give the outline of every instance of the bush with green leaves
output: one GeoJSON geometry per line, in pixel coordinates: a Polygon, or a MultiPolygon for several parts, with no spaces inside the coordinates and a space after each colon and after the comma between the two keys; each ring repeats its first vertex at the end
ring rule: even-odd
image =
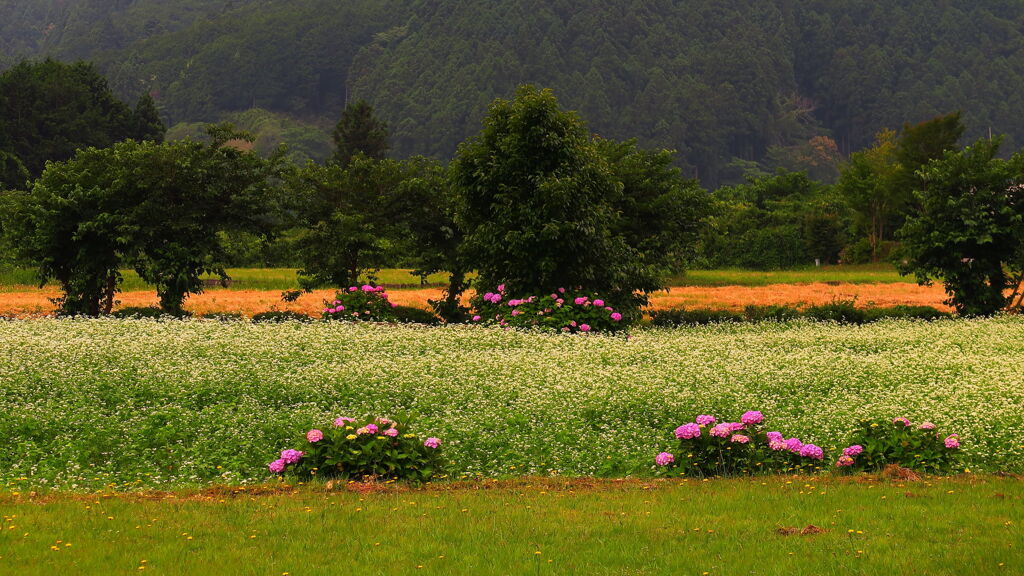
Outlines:
{"type": "Polygon", "coordinates": [[[857,432],[852,436],[848,447],[843,450],[836,463],[836,467],[851,470],[877,471],[892,463],[902,467],[934,473],[945,473],[952,470],[960,450],[960,439],[958,434],[945,435],[938,432],[935,424],[926,421],[915,426],[908,418],[898,417],[889,422],[868,420],[862,421],[857,432]]]}
{"type": "Polygon", "coordinates": [[[505,285],[499,285],[496,292],[487,292],[473,299],[474,314],[471,321],[479,323],[492,323],[503,327],[526,328],[538,328],[569,333],[605,332],[610,334],[629,326],[632,317],[621,313],[598,295],[568,291],[562,287],[548,295],[509,299],[505,285]]]}
{"type": "Polygon", "coordinates": [[[116,318],[134,318],[132,319],[145,318],[157,319],[166,318],[181,318],[190,316],[190,314],[184,311],[176,315],[169,314],[158,307],[127,307],[114,311],[111,315],[116,318]]]}
{"type": "Polygon", "coordinates": [[[728,310],[706,308],[688,309],[681,307],[651,311],[652,325],[657,326],[668,327],[686,325],[703,325],[726,322],[739,322],[744,320],[743,316],[728,310]]]}
{"type": "Polygon", "coordinates": [[[402,480],[418,483],[428,481],[443,468],[440,439],[432,437],[423,438],[411,432],[409,420],[403,421],[380,417],[364,417],[359,419],[339,417],[323,430],[311,428],[296,448],[282,450],[279,458],[268,465],[269,470],[276,474],[290,473],[302,478],[335,478],[365,480],[402,480]]]}
{"type": "Polygon", "coordinates": [[[330,320],[381,322],[394,322],[397,318],[394,310],[398,305],[389,300],[389,296],[382,286],[363,285],[361,286],[352,286],[338,293],[332,302],[325,302],[326,306],[323,310],[322,318],[330,320]]]}
{"type": "Polygon", "coordinates": [[[392,309],[394,313],[396,321],[400,323],[420,324],[429,325],[436,325],[440,323],[440,319],[432,312],[421,308],[410,306],[403,306],[399,305],[392,309]]]}
{"type": "Polygon", "coordinates": [[[829,303],[807,307],[804,311],[804,316],[808,318],[820,321],[827,321],[845,324],[864,324],[866,317],[864,309],[858,308],[854,300],[840,300],[836,299],[829,303]]]}
{"type": "Polygon", "coordinates": [[[256,314],[251,319],[253,323],[273,323],[296,322],[308,323],[313,321],[313,318],[308,315],[299,312],[271,310],[266,312],[256,314]]]}
{"type": "Polygon", "coordinates": [[[661,473],[688,475],[707,477],[717,476],[749,475],[773,472],[777,473],[814,472],[820,469],[825,451],[813,444],[805,444],[796,437],[787,439],[778,431],[764,431],[764,415],[758,411],[747,411],[741,417],[739,422],[720,422],[712,415],[698,415],[693,422],[681,425],[673,432],[678,443],[675,453],[666,451],[656,455],[655,464],[661,473]]]}

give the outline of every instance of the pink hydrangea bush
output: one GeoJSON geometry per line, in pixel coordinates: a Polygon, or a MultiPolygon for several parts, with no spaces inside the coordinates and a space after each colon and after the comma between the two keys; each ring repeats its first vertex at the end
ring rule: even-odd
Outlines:
{"type": "Polygon", "coordinates": [[[821,468],[825,450],[813,444],[806,444],[797,438],[786,439],[779,431],[766,431],[763,425],[766,417],[759,411],[748,411],[741,415],[738,422],[720,421],[714,416],[706,414],[699,415],[691,422],[680,425],[673,431],[679,445],[673,450],[660,453],[655,460],[658,473],[710,476],[746,475],[773,472],[812,472],[821,468]]]}
{"type": "Polygon", "coordinates": [[[339,291],[333,301],[326,301],[322,313],[322,317],[327,320],[390,322],[397,320],[394,310],[398,305],[390,301],[389,296],[383,287],[370,285],[352,286],[347,289],[339,291]]]}
{"type": "Polygon", "coordinates": [[[589,333],[593,332],[614,333],[627,327],[632,319],[630,314],[616,308],[597,295],[570,291],[560,287],[546,295],[522,297],[514,297],[506,293],[503,284],[496,291],[479,294],[473,299],[473,322],[515,328],[537,328],[568,333],[589,333]]]}
{"type": "Polygon", "coordinates": [[[835,463],[838,469],[852,471],[878,471],[890,464],[925,472],[941,474],[953,470],[960,449],[960,437],[956,434],[949,435],[938,432],[936,424],[928,421],[915,424],[908,418],[900,416],[890,420],[876,421],[867,420],[862,422],[835,463]]]}
{"type": "Polygon", "coordinates": [[[367,417],[359,418],[337,417],[330,425],[305,431],[300,446],[280,452],[280,457],[268,464],[268,470],[275,474],[293,474],[301,478],[321,477],[351,479],[389,479],[410,481],[416,483],[428,481],[442,470],[441,440],[434,437],[423,438],[410,430],[408,420],[367,417]]]}

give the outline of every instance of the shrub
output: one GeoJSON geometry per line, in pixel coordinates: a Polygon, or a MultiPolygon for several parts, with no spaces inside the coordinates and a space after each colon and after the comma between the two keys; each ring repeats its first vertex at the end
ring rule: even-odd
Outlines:
{"type": "Polygon", "coordinates": [[[934,423],[925,422],[915,426],[908,419],[900,417],[889,422],[861,421],[861,427],[852,437],[849,445],[837,459],[836,466],[843,469],[877,471],[890,464],[897,464],[902,467],[936,473],[945,473],[953,468],[960,446],[958,434],[944,435],[937,432],[934,423]]]}
{"type": "Polygon", "coordinates": [[[276,311],[272,310],[254,315],[252,318],[252,323],[273,323],[296,322],[301,322],[305,323],[312,322],[313,318],[308,315],[301,313],[289,311],[276,311]]]}
{"type": "Polygon", "coordinates": [[[474,314],[471,321],[493,323],[503,326],[522,328],[541,328],[569,333],[584,332],[615,332],[626,327],[632,318],[625,315],[596,295],[570,291],[560,288],[548,295],[539,297],[533,296],[525,298],[508,298],[504,285],[500,285],[497,292],[487,292],[473,299],[474,314]]]}
{"type": "Polygon", "coordinates": [[[243,321],[246,319],[243,314],[234,312],[215,312],[217,313],[206,314],[201,317],[204,319],[211,320],[215,320],[223,322],[230,322],[243,321]]]}
{"type": "Polygon", "coordinates": [[[692,422],[681,425],[673,432],[678,441],[677,453],[663,452],[655,458],[655,463],[663,472],[674,471],[684,475],[709,476],[751,475],[756,473],[810,471],[819,467],[825,455],[821,448],[812,444],[805,444],[797,438],[785,439],[780,432],[764,432],[762,412],[748,411],[742,415],[739,422],[717,422],[715,417],[708,415],[700,415],[692,422]]]}
{"type": "Polygon", "coordinates": [[[929,320],[928,321],[951,317],[950,313],[942,311],[930,306],[919,306],[897,305],[898,306],[883,308],[869,308],[864,310],[865,318],[865,322],[871,322],[888,318],[929,320]]]}
{"type": "Polygon", "coordinates": [[[183,312],[173,315],[168,313],[157,307],[126,307],[113,312],[111,316],[121,319],[130,319],[148,318],[152,319],[169,318],[182,318],[189,317],[191,314],[187,312],[183,312]]]}
{"type": "Polygon", "coordinates": [[[436,325],[440,323],[440,320],[433,312],[420,308],[408,306],[397,306],[392,309],[397,322],[404,323],[410,323],[430,325],[436,325]]]}
{"type": "Polygon", "coordinates": [[[743,321],[744,317],[734,312],[727,310],[719,310],[707,308],[697,309],[687,309],[681,307],[651,312],[653,325],[670,327],[674,326],[695,324],[702,325],[725,322],[736,322],[743,321]]]}
{"type": "Polygon", "coordinates": [[[409,423],[391,419],[365,417],[359,420],[341,416],[323,430],[316,429],[309,430],[297,448],[284,450],[278,459],[268,465],[269,470],[277,475],[290,472],[302,478],[319,477],[367,480],[386,479],[428,482],[442,467],[440,449],[441,441],[436,438],[423,438],[409,431],[409,423]]]}
{"type": "Polygon", "coordinates": [[[845,324],[863,324],[867,318],[864,310],[857,308],[854,300],[834,300],[830,303],[806,308],[804,312],[805,317],[821,321],[830,321],[845,324]]]}
{"type": "Polygon", "coordinates": [[[397,304],[390,302],[388,295],[381,286],[364,285],[360,287],[352,286],[337,294],[333,302],[325,302],[325,307],[323,311],[323,318],[330,320],[361,321],[392,322],[397,319],[395,311],[397,304]]]}
{"type": "Polygon", "coordinates": [[[744,310],[743,317],[748,321],[754,322],[763,321],[779,321],[779,322],[792,320],[800,316],[800,311],[795,308],[787,306],[765,305],[747,305],[744,310]]]}

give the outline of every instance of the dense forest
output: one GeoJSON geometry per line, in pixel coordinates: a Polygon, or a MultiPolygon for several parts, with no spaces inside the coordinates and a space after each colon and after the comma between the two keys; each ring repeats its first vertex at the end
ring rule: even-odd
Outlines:
{"type": "Polygon", "coordinates": [[[640,145],[678,150],[677,164],[708,187],[743,182],[743,175],[772,173],[776,168],[807,171],[822,182],[836,179],[840,160],[873,143],[879,131],[962,109],[967,141],[992,131],[1008,135],[1003,149],[1014,150],[1024,139],[1024,5],[1014,0],[876,1],[778,0],[535,1],[311,0],[113,0],[0,0],[0,68],[47,55],[66,61],[83,59],[95,62],[121,100],[132,102],[150,92],[173,135],[190,133],[195,123],[233,119],[267,131],[265,147],[286,140],[304,156],[321,160],[330,152],[330,131],[345,104],[359,97],[371,102],[390,129],[392,156],[426,155],[449,160],[458,144],[476,131],[490,101],[528,82],[553,88],[563,106],[580,111],[593,132],[614,139],[638,137],[640,145]]]}

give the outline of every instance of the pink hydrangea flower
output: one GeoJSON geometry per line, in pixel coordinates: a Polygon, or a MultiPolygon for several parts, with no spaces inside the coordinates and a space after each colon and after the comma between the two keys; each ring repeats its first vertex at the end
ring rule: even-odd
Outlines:
{"type": "Polygon", "coordinates": [[[763,414],[759,411],[749,411],[744,413],[741,417],[741,422],[748,425],[755,424],[759,424],[763,422],[764,418],[763,414]]]}
{"type": "Polygon", "coordinates": [[[784,442],[783,435],[779,432],[774,431],[766,433],[766,437],[769,442],[784,442]]]}
{"type": "Polygon", "coordinates": [[[279,459],[270,463],[268,466],[269,471],[273,473],[280,473],[284,471],[287,463],[284,459],[279,459]]]}
{"type": "Polygon", "coordinates": [[[610,315],[611,320],[617,322],[622,320],[622,314],[617,312],[615,312],[610,315]]]}
{"type": "Polygon", "coordinates": [[[893,424],[902,424],[906,427],[912,426],[910,420],[904,417],[898,417],[893,419],[893,424]]]}
{"type": "Polygon", "coordinates": [[[918,426],[919,429],[924,430],[933,430],[937,427],[934,423],[930,422],[924,422],[918,426]]]}
{"type": "Polygon", "coordinates": [[[517,309],[516,309],[511,312],[512,317],[513,316],[517,316],[521,314],[521,311],[517,309]]]}
{"type": "Polygon", "coordinates": [[[707,415],[698,415],[695,420],[698,425],[704,426],[713,424],[717,421],[713,416],[707,415]]]}
{"type": "Polygon", "coordinates": [[[348,423],[355,422],[355,418],[345,417],[340,417],[335,419],[333,423],[333,427],[343,427],[348,423]]]}
{"type": "Polygon", "coordinates": [[[791,438],[785,441],[786,447],[789,451],[799,454],[804,445],[799,439],[795,438],[791,438]]]}
{"type": "Polygon", "coordinates": [[[387,418],[383,417],[379,417],[375,420],[378,424],[387,425],[394,423],[393,422],[387,418]]]}
{"type": "Polygon", "coordinates": [[[504,292],[506,287],[506,285],[505,284],[501,284],[497,286],[498,293],[499,292],[504,292]]]}
{"type": "Polygon", "coordinates": [[[738,434],[734,434],[730,439],[731,442],[743,444],[747,444],[750,440],[748,436],[738,434]]]}
{"type": "Polygon", "coordinates": [[[318,429],[312,429],[307,433],[306,438],[310,443],[314,443],[318,442],[323,439],[324,435],[322,431],[318,429]]]}
{"type": "Polygon", "coordinates": [[[591,331],[591,327],[587,324],[580,324],[579,327],[580,331],[585,332],[585,333],[591,331]]]}
{"type": "Polygon", "coordinates": [[[370,434],[368,427],[361,427],[356,430],[356,434],[359,435],[363,435],[370,434]]]}
{"type": "Polygon", "coordinates": [[[779,451],[787,449],[787,444],[780,440],[771,440],[769,443],[769,447],[774,451],[779,451]]]}
{"type": "Polygon", "coordinates": [[[435,449],[439,447],[441,443],[440,439],[433,437],[428,437],[424,442],[424,446],[428,448],[435,449]]]}
{"type": "Polygon", "coordinates": [[[843,455],[847,456],[852,457],[856,456],[862,453],[864,449],[861,445],[851,445],[843,450],[843,455]]]}
{"type": "Polygon", "coordinates": [[[292,449],[288,449],[281,452],[281,459],[286,463],[292,464],[296,463],[300,460],[303,455],[303,452],[296,450],[292,449]]]}
{"type": "Polygon", "coordinates": [[[390,437],[394,437],[398,436],[399,432],[396,428],[389,428],[383,432],[384,435],[390,437]]]}
{"type": "Polygon", "coordinates": [[[803,445],[799,452],[801,456],[817,460],[823,459],[824,454],[822,449],[815,445],[811,444],[803,445]]]}
{"type": "Polygon", "coordinates": [[[367,431],[372,434],[376,434],[379,430],[378,426],[375,424],[369,424],[365,427],[367,431]]]}
{"type": "Polygon", "coordinates": [[[666,452],[662,452],[657,455],[655,459],[655,463],[659,466],[667,466],[675,461],[675,457],[670,453],[666,452]]]}
{"type": "Polygon", "coordinates": [[[558,288],[558,292],[562,294],[564,294],[566,291],[566,289],[564,288],[558,288]]]}
{"type": "Polygon", "coordinates": [[[960,448],[960,443],[957,435],[953,434],[944,439],[944,443],[945,447],[949,449],[956,449],[960,448]]]}
{"type": "Polygon", "coordinates": [[[728,423],[724,423],[713,426],[709,433],[713,436],[722,438],[726,438],[730,436],[733,431],[728,423]]]}
{"type": "Polygon", "coordinates": [[[353,287],[349,287],[348,291],[350,292],[354,292],[358,291],[358,288],[354,286],[353,287]]]}
{"type": "Polygon", "coordinates": [[[593,305],[597,307],[604,307],[605,303],[602,299],[596,299],[593,301],[593,305]]]}
{"type": "Polygon", "coordinates": [[[474,315],[472,319],[473,322],[478,322],[481,320],[481,316],[478,315],[474,315]]]}
{"type": "Polygon", "coordinates": [[[334,300],[332,304],[333,306],[337,306],[341,304],[342,303],[338,300],[334,300]]]}
{"type": "Polygon", "coordinates": [[[846,467],[854,465],[854,459],[850,456],[845,454],[840,456],[836,464],[837,467],[846,467]]]}
{"type": "Polygon", "coordinates": [[[585,304],[588,300],[588,298],[586,297],[579,297],[575,298],[574,303],[576,305],[581,305],[585,304]]]}
{"type": "Polygon", "coordinates": [[[675,431],[676,438],[681,439],[691,439],[699,437],[701,434],[701,430],[699,425],[695,423],[689,423],[678,427],[675,431]]]}
{"type": "Polygon", "coordinates": [[[735,432],[743,429],[745,424],[737,422],[731,422],[733,423],[728,423],[728,424],[730,431],[735,432]]]}

